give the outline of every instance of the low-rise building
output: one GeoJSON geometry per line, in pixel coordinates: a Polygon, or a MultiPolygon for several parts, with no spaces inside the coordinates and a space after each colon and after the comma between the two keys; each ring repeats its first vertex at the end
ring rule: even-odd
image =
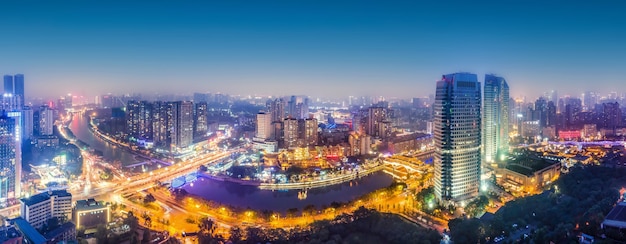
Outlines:
{"type": "Polygon", "coordinates": [[[558,161],[549,160],[530,155],[520,155],[518,156],[509,158],[506,166],[496,169],[496,175],[498,183],[518,193],[534,193],[540,191],[545,186],[555,181],[559,177],[560,173],[561,163],[558,161]]]}
{"type": "Polygon", "coordinates": [[[0,244],[22,244],[23,242],[23,237],[15,227],[11,226],[4,226],[0,228],[0,244]]]}
{"type": "Polygon", "coordinates": [[[110,222],[111,215],[110,210],[110,205],[102,201],[97,201],[94,199],[89,199],[87,200],[81,200],[77,201],[75,206],[73,210],[73,220],[76,224],[76,228],[91,228],[96,227],[99,225],[105,225],[110,222]]]}
{"type": "Polygon", "coordinates": [[[621,231],[626,230],[626,202],[621,202],[615,206],[606,216],[604,220],[601,224],[601,228],[604,229],[616,229],[621,231]]]}

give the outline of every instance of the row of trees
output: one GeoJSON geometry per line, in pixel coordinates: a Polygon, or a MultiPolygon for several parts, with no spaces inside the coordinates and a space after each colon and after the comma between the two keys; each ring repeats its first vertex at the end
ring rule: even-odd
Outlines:
{"type": "Polygon", "coordinates": [[[289,230],[279,229],[263,229],[252,227],[245,228],[233,227],[230,231],[230,238],[226,239],[215,233],[216,223],[209,219],[204,219],[199,225],[200,230],[198,236],[199,242],[209,244],[230,241],[235,244],[242,243],[264,243],[268,242],[275,243],[404,243],[439,243],[441,236],[434,230],[426,229],[408,222],[397,216],[384,214],[369,209],[361,208],[350,214],[344,214],[337,216],[334,220],[317,221],[305,229],[297,227],[289,230]]]}

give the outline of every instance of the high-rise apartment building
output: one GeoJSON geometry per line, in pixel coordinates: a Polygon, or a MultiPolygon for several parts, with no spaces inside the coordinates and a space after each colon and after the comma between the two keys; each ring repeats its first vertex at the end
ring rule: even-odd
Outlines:
{"type": "Polygon", "coordinates": [[[184,149],[192,145],[193,141],[193,103],[188,101],[178,101],[171,103],[172,109],[171,129],[174,130],[170,133],[172,146],[172,150],[177,150],[184,149]]]}
{"type": "Polygon", "coordinates": [[[309,118],[304,120],[304,135],[303,140],[304,146],[313,146],[317,145],[318,141],[318,124],[317,119],[313,118],[309,118]]]}
{"type": "Polygon", "coordinates": [[[31,139],[33,135],[34,123],[34,112],[32,108],[26,105],[22,111],[23,130],[22,128],[23,134],[23,140],[29,140],[31,139]]]}
{"type": "Polygon", "coordinates": [[[208,106],[206,102],[197,102],[199,103],[195,103],[194,116],[194,137],[198,138],[202,138],[206,136],[207,135],[208,127],[207,114],[208,116],[208,106]]]}
{"type": "Polygon", "coordinates": [[[283,139],[284,141],[283,146],[286,148],[290,148],[295,147],[297,146],[298,136],[298,120],[294,118],[285,118],[283,122],[283,139]]]}
{"type": "Polygon", "coordinates": [[[493,75],[485,75],[484,88],[483,121],[483,146],[485,163],[491,163],[502,158],[508,150],[509,130],[509,88],[507,83],[504,78],[493,75]]]}
{"type": "Polygon", "coordinates": [[[169,121],[171,113],[171,108],[170,103],[161,101],[157,101],[153,103],[153,116],[152,120],[153,130],[153,140],[155,147],[160,148],[165,148],[169,150],[170,141],[169,128],[169,121]]]}
{"type": "Polygon", "coordinates": [[[369,108],[367,113],[366,132],[367,134],[372,136],[373,137],[385,137],[380,132],[379,128],[379,124],[388,119],[388,113],[387,108],[378,106],[374,106],[369,108]]]}
{"type": "Polygon", "coordinates": [[[153,136],[152,115],[153,110],[152,107],[152,103],[145,101],[137,101],[133,100],[128,102],[126,107],[127,115],[127,127],[129,139],[132,141],[141,139],[146,140],[144,139],[152,140],[153,136]]]}
{"type": "Polygon", "coordinates": [[[53,110],[47,106],[41,106],[38,112],[37,120],[38,126],[37,125],[38,131],[38,135],[43,136],[53,135],[54,123],[54,110],[53,110]]]}
{"type": "Polygon", "coordinates": [[[267,106],[269,111],[271,115],[272,122],[278,122],[276,121],[282,122],[285,117],[285,103],[283,99],[282,98],[278,98],[269,102],[268,106],[267,106]]]}
{"type": "Polygon", "coordinates": [[[434,108],[434,138],[435,146],[434,169],[434,185],[436,198],[442,204],[463,204],[468,200],[477,196],[480,182],[481,120],[481,87],[475,74],[465,73],[446,74],[437,83],[434,108]]]}

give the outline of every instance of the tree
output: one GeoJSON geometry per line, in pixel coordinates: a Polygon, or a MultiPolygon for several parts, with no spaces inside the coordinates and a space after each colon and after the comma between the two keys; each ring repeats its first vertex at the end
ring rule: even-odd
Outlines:
{"type": "Polygon", "coordinates": [[[143,202],[145,203],[143,204],[148,204],[156,201],[155,197],[151,194],[147,194],[144,198],[143,202]]]}
{"type": "Polygon", "coordinates": [[[287,210],[287,217],[294,217],[296,216],[298,212],[298,208],[291,208],[287,210]]]}
{"type": "Polygon", "coordinates": [[[222,237],[218,235],[216,235],[217,224],[211,219],[207,218],[202,218],[204,219],[201,219],[198,225],[199,229],[198,234],[198,239],[200,243],[219,243],[223,241],[222,237]]]}
{"type": "Polygon", "coordinates": [[[239,243],[243,238],[243,233],[242,229],[238,226],[234,226],[232,227],[231,227],[229,232],[230,234],[230,236],[229,240],[234,243],[239,243]]]}
{"type": "Polygon", "coordinates": [[[303,209],[303,213],[304,213],[310,216],[315,215],[315,213],[317,210],[315,206],[316,205],[306,205],[303,209]]]}
{"type": "Polygon", "coordinates": [[[133,234],[137,229],[139,225],[138,218],[134,216],[133,212],[131,211],[129,211],[126,218],[124,220],[124,224],[128,225],[130,229],[130,230],[133,234]]]}
{"type": "Polygon", "coordinates": [[[480,221],[477,219],[471,218],[473,219],[461,219],[457,218],[449,221],[448,225],[450,229],[451,240],[455,243],[477,243],[479,240],[480,221]]]}
{"type": "Polygon", "coordinates": [[[97,228],[97,232],[96,230],[95,237],[96,239],[98,244],[107,244],[108,232],[105,225],[98,225],[97,228]]]}

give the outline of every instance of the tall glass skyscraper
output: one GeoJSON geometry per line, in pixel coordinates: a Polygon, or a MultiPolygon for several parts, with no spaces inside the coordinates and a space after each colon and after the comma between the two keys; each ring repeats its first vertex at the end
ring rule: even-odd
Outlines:
{"type": "Polygon", "coordinates": [[[489,74],[485,76],[484,90],[483,125],[483,138],[484,158],[486,163],[491,163],[502,158],[508,150],[509,116],[509,88],[507,83],[504,78],[489,74]]]}
{"type": "Polygon", "coordinates": [[[443,205],[452,204],[460,204],[461,206],[469,200],[477,196],[480,182],[481,118],[481,86],[475,74],[465,73],[456,73],[443,76],[437,84],[434,108],[434,126],[433,130],[435,146],[434,166],[435,192],[437,200],[443,205]]]}
{"type": "Polygon", "coordinates": [[[13,199],[21,197],[21,145],[20,112],[11,112],[0,115],[0,201],[3,205],[7,203],[7,200],[13,199]]]}

